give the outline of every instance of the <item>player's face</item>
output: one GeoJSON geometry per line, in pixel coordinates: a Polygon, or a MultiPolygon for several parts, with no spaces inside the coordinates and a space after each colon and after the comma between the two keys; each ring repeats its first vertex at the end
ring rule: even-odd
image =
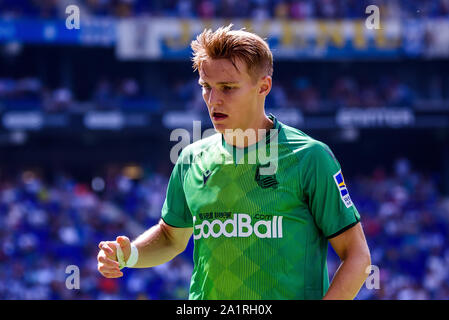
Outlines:
{"type": "Polygon", "coordinates": [[[202,87],[202,92],[203,98],[206,103],[212,123],[217,131],[223,133],[227,129],[240,129],[245,130],[249,128],[254,128],[254,124],[260,119],[260,112],[263,116],[263,103],[261,104],[260,83],[253,80],[247,72],[247,68],[245,63],[239,60],[236,61],[237,70],[229,59],[207,59],[202,64],[199,74],[199,83],[202,87]]]}

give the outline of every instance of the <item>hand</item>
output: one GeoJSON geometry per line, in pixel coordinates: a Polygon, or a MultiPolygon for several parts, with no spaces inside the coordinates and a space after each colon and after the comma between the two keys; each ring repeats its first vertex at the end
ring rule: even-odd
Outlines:
{"type": "Polygon", "coordinates": [[[131,243],[128,237],[124,236],[120,236],[116,238],[116,241],[120,246],[123,253],[123,257],[125,262],[127,262],[130,256],[131,252],[131,243]]]}
{"type": "Polygon", "coordinates": [[[98,265],[98,270],[104,277],[109,278],[115,278],[122,277],[123,275],[119,268],[119,265],[116,253],[117,251],[117,242],[121,247],[125,261],[127,261],[130,255],[131,249],[130,239],[124,236],[116,237],[116,241],[104,241],[100,242],[99,247],[100,250],[97,257],[98,265]]]}

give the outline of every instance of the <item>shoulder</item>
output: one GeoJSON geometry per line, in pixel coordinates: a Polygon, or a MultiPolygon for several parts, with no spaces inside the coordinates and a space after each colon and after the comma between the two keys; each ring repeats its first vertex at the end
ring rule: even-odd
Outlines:
{"type": "Polygon", "coordinates": [[[328,145],[327,145],[321,141],[315,139],[298,129],[283,124],[280,132],[279,143],[284,145],[297,155],[299,160],[308,159],[315,159],[324,157],[325,158],[330,157],[335,159],[335,157],[328,145]]]}

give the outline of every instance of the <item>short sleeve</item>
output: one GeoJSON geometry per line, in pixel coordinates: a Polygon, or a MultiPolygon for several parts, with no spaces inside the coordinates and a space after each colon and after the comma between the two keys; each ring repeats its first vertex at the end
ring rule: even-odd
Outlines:
{"type": "Polygon", "coordinates": [[[162,219],[169,225],[184,228],[193,226],[193,221],[191,213],[186,200],[183,185],[184,178],[189,166],[186,156],[181,153],[174,167],[170,177],[167,189],[166,196],[162,209],[162,219]]]}
{"type": "Polygon", "coordinates": [[[301,183],[305,197],[312,215],[318,228],[322,231],[325,237],[329,239],[338,235],[355,225],[360,221],[360,216],[349,195],[348,189],[344,180],[340,165],[328,146],[318,141],[313,141],[310,146],[300,165],[300,175],[301,183]]]}

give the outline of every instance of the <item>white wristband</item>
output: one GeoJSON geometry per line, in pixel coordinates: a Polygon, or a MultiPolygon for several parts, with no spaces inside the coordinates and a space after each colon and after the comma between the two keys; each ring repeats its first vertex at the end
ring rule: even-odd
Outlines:
{"type": "Polygon", "coordinates": [[[119,264],[119,269],[123,269],[125,267],[131,268],[137,263],[138,259],[138,251],[137,247],[133,244],[131,242],[131,252],[129,257],[127,261],[125,263],[123,252],[119,244],[117,243],[116,242],[117,252],[117,257],[119,264]]]}

